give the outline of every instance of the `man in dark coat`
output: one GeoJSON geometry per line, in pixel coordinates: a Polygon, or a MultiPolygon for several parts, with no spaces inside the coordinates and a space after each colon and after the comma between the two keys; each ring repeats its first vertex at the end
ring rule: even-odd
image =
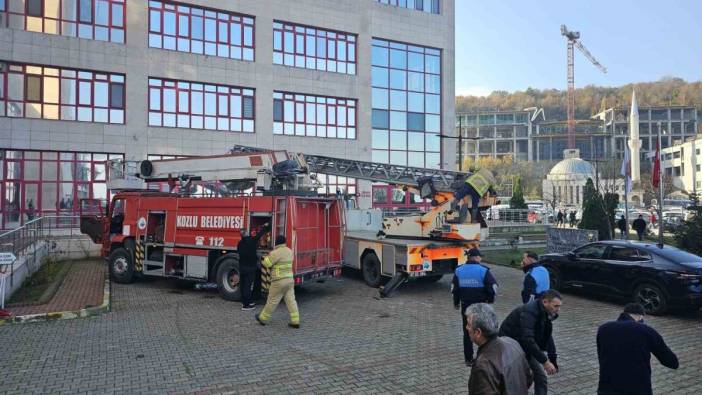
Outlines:
{"type": "Polygon", "coordinates": [[[643,241],[643,237],[645,233],[647,225],[645,220],[644,220],[642,215],[640,214],[637,219],[633,221],[632,226],[632,227],[637,233],[639,241],[643,241]]]}
{"type": "Polygon", "coordinates": [[[559,292],[552,290],[547,290],[540,299],[534,300],[513,310],[503,322],[500,328],[500,336],[507,336],[519,342],[525,353],[534,377],[534,395],[547,395],[547,375],[555,374],[558,370],[556,350],[552,335],[552,321],[557,319],[562,303],[562,298],[559,292]]]}
{"type": "Polygon", "coordinates": [[[620,231],[620,237],[622,240],[626,239],[627,227],[627,223],[624,215],[622,215],[620,219],[617,222],[617,226],[620,231]]]}
{"type": "Polygon", "coordinates": [[[599,327],[597,335],[597,348],[600,370],[598,389],[598,395],[630,394],[635,395],[652,395],[650,358],[652,353],[662,365],[672,369],[677,369],[679,365],[677,357],[668,347],[658,332],[643,322],[645,312],[642,305],[635,303],[625,305],[624,311],[619,317],[617,321],[608,322],[599,327]]]}
{"type": "Polygon", "coordinates": [[[473,345],[467,332],[465,312],[466,308],[472,304],[485,302],[490,303],[494,303],[497,288],[497,284],[495,279],[490,271],[487,267],[480,264],[482,255],[476,247],[467,251],[468,261],[456,269],[452,282],[452,290],[454,307],[461,310],[463,326],[463,335],[464,357],[466,365],[471,366],[473,362],[473,345]]]}
{"type": "Polygon", "coordinates": [[[532,375],[524,353],[519,344],[510,337],[498,337],[498,321],[497,316],[490,304],[478,303],[468,307],[465,313],[467,324],[466,328],[472,341],[478,346],[477,356],[471,371],[469,381],[469,391],[470,395],[495,394],[503,395],[514,394],[526,394],[532,382],[532,375]]]}
{"type": "Polygon", "coordinates": [[[258,257],[257,253],[259,240],[270,230],[269,224],[265,224],[254,236],[248,235],[246,229],[241,230],[242,237],[238,244],[237,249],[239,256],[239,264],[240,286],[242,301],[242,310],[252,310],[256,307],[252,299],[253,288],[258,268],[258,257]]]}

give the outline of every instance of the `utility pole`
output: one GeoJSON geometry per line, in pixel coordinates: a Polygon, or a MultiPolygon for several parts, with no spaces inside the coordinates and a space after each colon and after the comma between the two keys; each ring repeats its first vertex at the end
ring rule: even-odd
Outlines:
{"type": "Polygon", "coordinates": [[[459,158],[458,168],[459,172],[462,172],[462,160],[463,156],[462,147],[463,140],[462,137],[463,132],[462,127],[462,116],[459,115],[459,123],[458,144],[458,160],[459,158]]]}
{"type": "Polygon", "coordinates": [[[658,217],[659,231],[658,243],[660,248],[663,248],[664,243],[663,236],[664,229],[663,212],[663,203],[664,193],[663,178],[662,157],[662,128],[661,130],[662,125],[661,122],[658,122],[657,135],[658,146],[657,159],[659,163],[659,172],[658,176],[659,188],[658,217]]]}

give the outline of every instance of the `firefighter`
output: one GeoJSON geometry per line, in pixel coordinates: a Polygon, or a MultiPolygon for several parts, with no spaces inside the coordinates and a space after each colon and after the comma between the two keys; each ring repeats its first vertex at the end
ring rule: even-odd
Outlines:
{"type": "Polygon", "coordinates": [[[254,286],[256,275],[258,271],[258,260],[257,251],[259,242],[264,235],[270,230],[270,226],[266,223],[254,236],[249,235],[246,229],[241,229],[241,235],[242,237],[237,246],[237,251],[239,255],[240,286],[242,301],[242,310],[252,310],[256,307],[252,299],[252,294],[254,286]]]}
{"type": "Polygon", "coordinates": [[[452,282],[452,290],[454,306],[456,309],[460,309],[463,322],[463,340],[465,364],[472,367],[473,361],[473,345],[466,327],[467,323],[465,313],[466,309],[472,304],[477,303],[494,303],[497,288],[497,284],[495,279],[488,268],[480,264],[482,255],[477,248],[472,248],[465,253],[468,255],[468,261],[456,269],[452,282]]]}
{"type": "MultiPolygon", "coordinates": [[[[496,183],[494,177],[490,171],[486,169],[479,169],[465,179],[465,183],[460,186],[456,191],[452,205],[455,208],[466,196],[470,195],[471,199],[471,223],[477,223],[478,208],[481,197],[485,195],[496,183]]],[[[465,221],[466,203],[463,203],[460,212],[459,222],[463,223],[465,221]]]]}
{"type": "Polygon", "coordinates": [[[268,298],[266,304],[261,312],[254,318],[262,325],[266,325],[280,302],[283,298],[286,304],[290,317],[290,321],[288,325],[293,328],[300,328],[300,320],[298,308],[295,298],[294,289],[293,266],[293,261],[294,255],[291,249],[285,245],[286,241],[284,236],[278,235],[275,240],[275,249],[263,260],[262,265],[270,271],[271,281],[268,291],[268,298]]]}

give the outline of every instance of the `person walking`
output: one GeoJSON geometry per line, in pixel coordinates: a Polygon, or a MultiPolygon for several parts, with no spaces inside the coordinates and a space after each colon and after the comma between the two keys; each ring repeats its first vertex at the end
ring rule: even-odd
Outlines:
{"type": "Polygon", "coordinates": [[[576,213],[575,211],[571,211],[569,215],[569,224],[571,228],[575,227],[576,223],[576,213]]]}
{"type": "Polygon", "coordinates": [[[240,287],[242,302],[242,310],[252,310],[256,307],[252,297],[253,289],[258,270],[259,265],[257,252],[259,243],[262,237],[271,229],[267,222],[261,229],[260,228],[254,237],[247,233],[247,229],[241,229],[241,239],[237,246],[237,250],[239,257],[239,265],[240,287]]]}
{"type": "Polygon", "coordinates": [[[654,329],[644,323],[645,310],[642,305],[635,303],[625,305],[624,310],[616,321],[607,322],[599,327],[596,339],[599,364],[599,372],[598,395],[632,394],[639,395],[652,395],[651,378],[651,353],[655,356],[662,365],[675,370],[680,366],[677,357],[666,344],[660,334],[654,329]]]}
{"type": "Polygon", "coordinates": [[[478,303],[467,307],[465,314],[467,323],[466,328],[472,342],[478,346],[477,356],[471,369],[468,386],[469,394],[474,395],[490,395],[494,394],[505,395],[517,395],[526,394],[533,381],[532,375],[524,353],[518,342],[508,337],[498,337],[499,328],[497,315],[489,304],[478,303]]]}
{"type": "Polygon", "coordinates": [[[538,261],[538,254],[528,251],[523,254],[523,258],[521,263],[522,269],[525,274],[522,293],[522,302],[526,303],[539,298],[550,288],[550,278],[548,270],[538,261]]]}
{"type": "Polygon", "coordinates": [[[466,328],[466,321],[465,312],[466,308],[472,304],[485,302],[489,303],[493,303],[495,299],[497,288],[497,283],[489,269],[485,266],[481,265],[481,253],[477,248],[473,248],[467,251],[468,261],[464,264],[459,266],[455,271],[452,282],[452,290],[454,307],[458,309],[460,308],[463,326],[463,346],[465,364],[470,367],[473,363],[473,346],[466,328]]]}
{"type": "Polygon", "coordinates": [[[562,225],[564,225],[564,214],[559,208],[556,219],[556,226],[559,227],[562,225]]]}
{"type": "Polygon", "coordinates": [[[555,374],[558,370],[556,349],[552,334],[553,328],[552,323],[558,316],[562,303],[562,298],[559,292],[555,290],[547,290],[540,299],[534,300],[514,309],[500,325],[500,336],[507,336],[519,342],[525,353],[534,378],[534,395],[543,395],[547,394],[548,381],[546,376],[555,374]]]}
{"type": "Polygon", "coordinates": [[[620,219],[617,222],[617,226],[620,231],[620,239],[622,239],[622,240],[626,239],[627,229],[627,223],[624,215],[622,215],[620,219]]]}
{"type": "Polygon", "coordinates": [[[271,281],[267,301],[263,309],[255,318],[262,325],[266,325],[269,321],[273,312],[283,298],[289,313],[290,320],[288,326],[295,328],[300,328],[300,319],[298,307],[295,298],[294,289],[293,266],[294,255],[292,250],[286,246],[286,239],[283,235],[278,235],[275,240],[275,248],[269,255],[264,258],[262,265],[270,271],[270,275],[271,281]]]}
{"type": "Polygon", "coordinates": [[[646,222],[641,214],[640,213],[637,219],[633,221],[632,226],[632,227],[637,233],[639,241],[643,241],[643,237],[645,233],[647,225],[646,222]]]}

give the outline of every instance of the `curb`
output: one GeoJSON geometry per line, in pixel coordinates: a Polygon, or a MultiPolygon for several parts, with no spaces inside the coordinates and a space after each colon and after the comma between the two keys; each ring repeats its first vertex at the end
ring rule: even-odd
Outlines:
{"type": "Polygon", "coordinates": [[[110,287],[111,283],[108,276],[105,280],[104,284],[103,301],[101,305],[77,310],[70,311],[54,312],[16,316],[4,318],[0,318],[0,326],[7,324],[20,324],[40,322],[73,319],[89,317],[100,315],[111,311],[111,306],[110,287]]]}

